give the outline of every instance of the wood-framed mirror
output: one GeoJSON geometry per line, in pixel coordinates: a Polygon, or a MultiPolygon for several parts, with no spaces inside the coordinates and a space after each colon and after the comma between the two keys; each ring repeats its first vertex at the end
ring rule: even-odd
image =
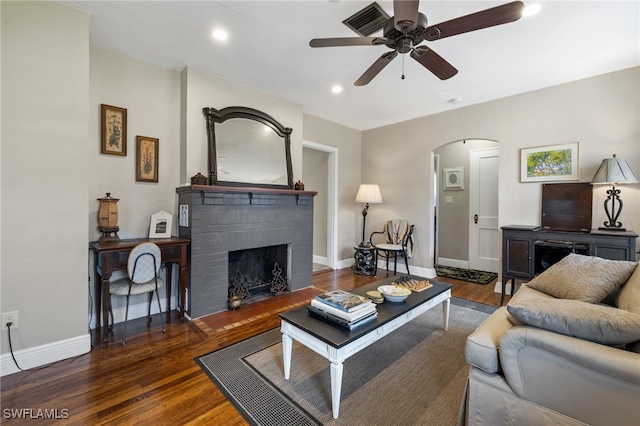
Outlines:
{"type": "Polygon", "coordinates": [[[284,188],[293,189],[292,163],[290,150],[292,129],[283,126],[271,116],[261,111],[247,107],[233,106],[219,110],[212,108],[202,108],[205,118],[208,143],[208,154],[209,184],[221,186],[246,186],[270,188],[284,188]]]}

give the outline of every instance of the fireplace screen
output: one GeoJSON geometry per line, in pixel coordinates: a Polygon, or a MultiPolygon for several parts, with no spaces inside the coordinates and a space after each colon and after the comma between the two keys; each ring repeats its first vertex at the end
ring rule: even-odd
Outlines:
{"type": "Polygon", "coordinates": [[[287,290],[287,259],[287,245],[277,245],[229,252],[229,297],[238,296],[244,300],[250,299],[271,294],[279,294],[287,290]]]}

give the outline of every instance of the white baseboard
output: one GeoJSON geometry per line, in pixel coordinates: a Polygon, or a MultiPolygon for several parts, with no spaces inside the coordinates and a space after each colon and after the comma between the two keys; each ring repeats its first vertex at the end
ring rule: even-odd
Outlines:
{"type": "Polygon", "coordinates": [[[354,263],[354,259],[352,258],[347,259],[339,260],[336,265],[336,269],[343,269],[352,267],[354,263]]]}
{"type": "MultiPolygon", "coordinates": [[[[89,352],[91,348],[91,337],[88,333],[86,336],[82,336],[31,348],[24,349],[14,352],[17,361],[21,368],[26,369],[32,368],[47,364],[79,355],[89,352]]],[[[21,371],[15,365],[10,353],[0,356],[0,377],[21,371]]],[[[148,305],[145,299],[145,302],[133,304],[129,306],[129,320],[146,317],[148,308],[148,305]]],[[[115,322],[118,323],[124,322],[126,306],[113,309],[115,322]]],[[[154,294],[151,311],[152,315],[159,314],[157,301],[154,294]]],[[[163,313],[166,309],[166,298],[161,298],[160,302],[162,307],[163,313]]],[[[92,316],[89,326],[93,329],[96,325],[96,318],[92,316]]],[[[171,297],[171,306],[173,310],[177,306],[175,297],[171,297]]]]}
{"type": "Polygon", "coordinates": [[[328,258],[325,256],[323,256],[313,255],[313,263],[315,263],[320,264],[325,266],[329,266],[328,258]]]}
{"type": "MultiPolygon", "coordinates": [[[[428,278],[436,278],[436,272],[434,268],[426,268],[414,266],[409,263],[409,267],[412,275],[428,278]]],[[[346,259],[338,262],[338,269],[343,269],[352,267],[354,260],[352,259],[346,259]]],[[[378,275],[382,274],[386,275],[386,260],[378,260],[378,268],[379,272],[378,275]]],[[[403,263],[399,263],[397,273],[406,273],[406,268],[403,263]]],[[[392,272],[392,264],[390,263],[391,274],[392,272]]]]}
{"type": "MultiPolygon", "coordinates": [[[[512,293],[512,286],[513,280],[509,280],[511,281],[507,283],[505,287],[505,294],[507,295],[511,295],[512,293]]],[[[498,293],[502,293],[502,283],[499,281],[497,281],[494,288],[494,292],[498,293]]],[[[516,291],[519,285],[519,284],[518,284],[515,289],[516,291]]]]}
{"type": "MultiPolygon", "coordinates": [[[[144,302],[129,305],[129,312],[128,319],[131,320],[138,318],[146,317],[148,309],[148,302],[144,302]]],[[[114,318],[115,324],[124,322],[126,310],[126,305],[118,308],[113,309],[114,318]]],[[[152,300],[151,313],[153,316],[159,312],[158,307],[157,300],[154,293],[154,295],[152,300]]],[[[163,313],[166,311],[166,298],[161,298],[160,301],[163,313]]],[[[175,309],[178,306],[174,296],[173,298],[172,296],[170,305],[171,309],[175,309]]],[[[96,325],[96,320],[93,316],[90,321],[90,328],[94,329],[96,325]]]]}
{"type": "MultiPolygon", "coordinates": [[[[91,350],[91,338],[90,333],[56,342],[16,351],[14,353],[18,365],[24,370],[30,369],[87,353],[91,350]]],[[[11,353],[7,353],[0,356],[0,377],[16,373],[20,371],[16,366],[12,358],[11,353]]]]}
{"type": "Polygon", "coordinates": [[[453,267],[464,269],[469,269],[469,262],[464,260],[454,259],[445,258],[439,257],[438,260],[438,265],[453,267]]]}

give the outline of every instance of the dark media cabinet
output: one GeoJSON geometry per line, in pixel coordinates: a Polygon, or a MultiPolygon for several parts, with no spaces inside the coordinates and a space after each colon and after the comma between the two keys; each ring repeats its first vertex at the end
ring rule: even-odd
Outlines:
{"type": "Polygon", "coordinates": [[[608,231],[592,230],[588,232],[578,232],[556,231],[533,226],[510,225],[502,227],[502,287],[501,306],[505,295],[507,281],[512,280],[511,295],[516,279],[527,281],[531,280],[545,269],[571,252],[616,260],[636,261],[636,239],[638,235],[631,231],[608,231]]]}

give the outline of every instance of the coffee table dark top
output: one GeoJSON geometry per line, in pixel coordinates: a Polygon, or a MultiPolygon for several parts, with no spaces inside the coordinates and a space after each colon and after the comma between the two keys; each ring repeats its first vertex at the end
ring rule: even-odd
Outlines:
{"type": "MultiPolygon", "coordinates": [[[[281,319],[292,324],[334,347],[339,348],[349,343],[405,313],[419,305],[450,289],[453,285],[428,279],[434,286],[421,292],[413,292],[402,302],[390,302],[385,300],[384,303],[376,305],[378,316],[375,320],[354,330],[349,330],[314,317],[308,311],[307,306],[280,313],[281,319]]],[[[379,286],[388,284],[404,276],[398,274],[349,291],[366,297],[366,291],[376,290],[379,286]]],[[[411,276],[411,278],[421,280],[426,278],[411,276]]]]}

